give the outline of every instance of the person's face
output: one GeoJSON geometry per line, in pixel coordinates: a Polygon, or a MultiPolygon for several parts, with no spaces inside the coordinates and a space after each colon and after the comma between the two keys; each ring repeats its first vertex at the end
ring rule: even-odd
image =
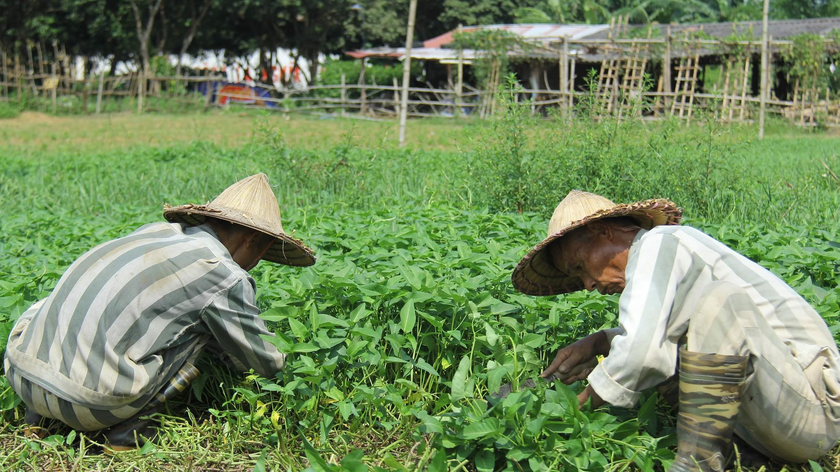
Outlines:
{"type": "Polygon", "coordinates": [[[603,294],[621,293],[625,286],[625,271],[630,244],[625,237],[620,237],[621,232],[608,225],[595,222],[577,230],[572,234],[568,235],[549,247],[551,259],[556,268],[573,277],[578,277],[586,290],[592,291],[596,290],[603,294]]]}
{"type": "Polygon", "coordinates": [[[235,262],[246,271],[253,269],[263,257],[274,242],[276,238],[257,232],[253,232],[244,239],[242,244],[238,245],[232,256],[235,262]]]}

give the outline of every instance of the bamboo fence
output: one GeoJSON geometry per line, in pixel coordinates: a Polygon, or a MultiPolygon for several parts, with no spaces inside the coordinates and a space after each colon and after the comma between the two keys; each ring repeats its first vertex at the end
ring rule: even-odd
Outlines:
{"type": "MultiPolygon", "coordinates": [[[[614,115],[619,118],[659,119],[673,117],[690,121],[693,110],[705,110],[726,122],[750,122],[756,119],[761,94],[751,95],[748,85],[752,58],[760,48],[760,41],[725,41],[671,37],[670,32],[663,38],[646,38],[560,41],[552,45],[557,52],[559,68],[559,88],[530,88],[520,90],[517,99],[530,101],[531,112],[537,115],[549,115],[555,109],[564,116],[585,103],[599,108],[596,116],[614,115]],[[739,46],[743,53],[738,57],[721,53],[721,88],[713,93],[698,90],[698,50],[722,48],[739,46]],[[576,69],[584,61],[575,51],[594,51],[602,56],[597,88],[594,92],[575,89],[576,69]],[[657,85],[644,88],[643,74],[661,66],[657,85]]],[[[340,84],[281,89],[257,82],[245,93],[224,90],[224,78],[213,73],[190,71],[190,75],[145,77],[139,72],[115,76],[104,74],[78,74],[69,57],[54,46],[54,62],[42,62],[42,51],[38,49],[37,62],[30,56],[23,59],[0,53],[0,101],[19,102],[36,101],[42,109],[88,113],[132,111],[160,111],[173,112],[223,106],[262,107],[275,111],[390,118],[399,117],[401,85],[396,78],[388,85],[352,84],[343,76],[340,84]]],[[[456,81],[450,80],[446,88],[408,87],[407,115],[413,117],[447,117],[492,115],[496,109],[493,89],[480,90],[464,83],[460,72],[456,81]]],[[[767,91],[767,112],[785,117],[802,126],[840,126],[840,94],[797,82],[790,100],[778,100],[767,91]]],[[[792,43],[770,39],[770,50],[777,54],[792,43]]],[[[458,53],[457,71],[463,70],[463,55],[458,53]]]]}

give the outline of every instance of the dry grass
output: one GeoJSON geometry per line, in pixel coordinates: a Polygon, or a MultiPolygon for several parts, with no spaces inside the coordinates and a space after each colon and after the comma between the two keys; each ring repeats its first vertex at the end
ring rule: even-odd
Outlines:
{"type": "MultiPolygon", "coordinates": [[[[260,114],[252,111],[234,112],[217,111],[201,114],[170,115],[154,114],[137,115],[130,113],[85,116],[54,116],[33,112],[24,112],[19,117],[0,121],[0,147],[36,152],[75,151],[99,151],[125,148],[138,145],[161,146],[198,141],[207,141],[224,146],[239,146],[253,135],[255,118],[260,114]]],[[[394,121],[372,121],[344,118],[325,118],[269,113],[267,118],[284,132],[289,145],[310,148],[326,148],[338,142],[343,134],[353,130],[361,147],[398,147],[398,123],[394,121]]],[[[442,120],[409,121],[407,132],[407,144],[412,147],[421,147],[425,149],[456,149],[455,141],[464,125],[462,121],[442,120]]]]}

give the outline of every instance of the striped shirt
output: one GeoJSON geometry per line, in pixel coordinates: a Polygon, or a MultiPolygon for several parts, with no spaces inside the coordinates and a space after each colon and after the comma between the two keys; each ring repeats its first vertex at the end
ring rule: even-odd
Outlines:
{"type": "MultiPolygon", "coordinates": [[[[639,230],[630,248],[625,273],[625,287],[619,299],[619,327],[607,331],[611,342],[610,354],[589,374],[588,381],[597,394],[608,403],[631,408],[638,400],[642,391],[655,386],[675,374],[679,342],[686,333],[693,312],[709,284],[715,281],[725,281],[743,288],[783,343],[789,347],[795,359],[804,368],[816,361],[818,356],[827,356],[828,366],[840,367],[840,355],[834,340],[822,318],[801,296],[774,274],[697,229],[685,226],[658,226],[649,231],[639,230]]],[[[828,399],[832,407],[838,407],[834,399],[828,399]]]]}
{"type": "Polygon", "coordinates": [[[242,369],[251,368],[265,376],[272,376],[284,366],[284,355],[260,335],[270,335],[255,304],[255,282],[234,260],[209,226],[188,227],[182,224],[155,223],[143,226],[128,236],[104,243],[85,253],[68,268],[52,292],[39,307],[33,306],[31,314],[22,316],[12,331],[6,353],[6,363],[22,376],[58,396],[74,403],[97,408],[117,408],[156,393],[196,350],[213,341],[242,369]]]}

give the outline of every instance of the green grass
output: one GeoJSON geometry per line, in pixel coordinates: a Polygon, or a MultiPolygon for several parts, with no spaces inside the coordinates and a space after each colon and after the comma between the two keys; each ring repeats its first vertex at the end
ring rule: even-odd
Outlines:
{"type": "MultiPolygon", "coordinates": [[[[837,248],[839,185],[822,164],[840,172],[835,137],[776,127],[765,141],[755,142],[753,128],[681,127],[674,122],[654,125],[535,122],[514,113],[497,122],[411,122],[407,149],[396,149],[394,123],[324,120],[231,113],[57,118],[25,114],[0,125],[0,327],[6,328],[27,306],[50,291],[65,268],[88,248],[161,217],[163,203],[205,202],[239,177],[266,171],[282,206],[284,227],[316,249],[317,265],[300,270],[262,263],[254,270],[260,306],[277,334],[277,347],[290,354],[288,367],[273,380],[241,375],[204,363],[201,387],[162,417],[162,437],[154,446],[118,455],[102,454],[95,434],[77,434],[55,424],[54,436],[42,441],[24,439],[17,430],[23,411],[11,395],[1,395],[0,468],[13,470],[102,469],[177,470],[194,469],[339,470],[364,470],[357,462],[390,470],[519,468],[540,467],[598,470],[663,468],[673,458],[674,422],[650,395],[639,410],[609,409],[576,411],[571,398],[582,386],[544,386],[489,407],[482,398],[504,381],[521,382],[539,372],[556,349],[591,331],[616,324],[617,298],[582,293],[538,299],[513,292],[509,272],[527,249],[542,238],[553,207],[571,187],[595,191],[619,201],[665,196],[686,207],[686,219],[782,276],[818,309],[833,330],[840,326],[840,252],[837,248]]],[[[837,455],[823,460],[824,468],[836,468],[837,455]]]]}

